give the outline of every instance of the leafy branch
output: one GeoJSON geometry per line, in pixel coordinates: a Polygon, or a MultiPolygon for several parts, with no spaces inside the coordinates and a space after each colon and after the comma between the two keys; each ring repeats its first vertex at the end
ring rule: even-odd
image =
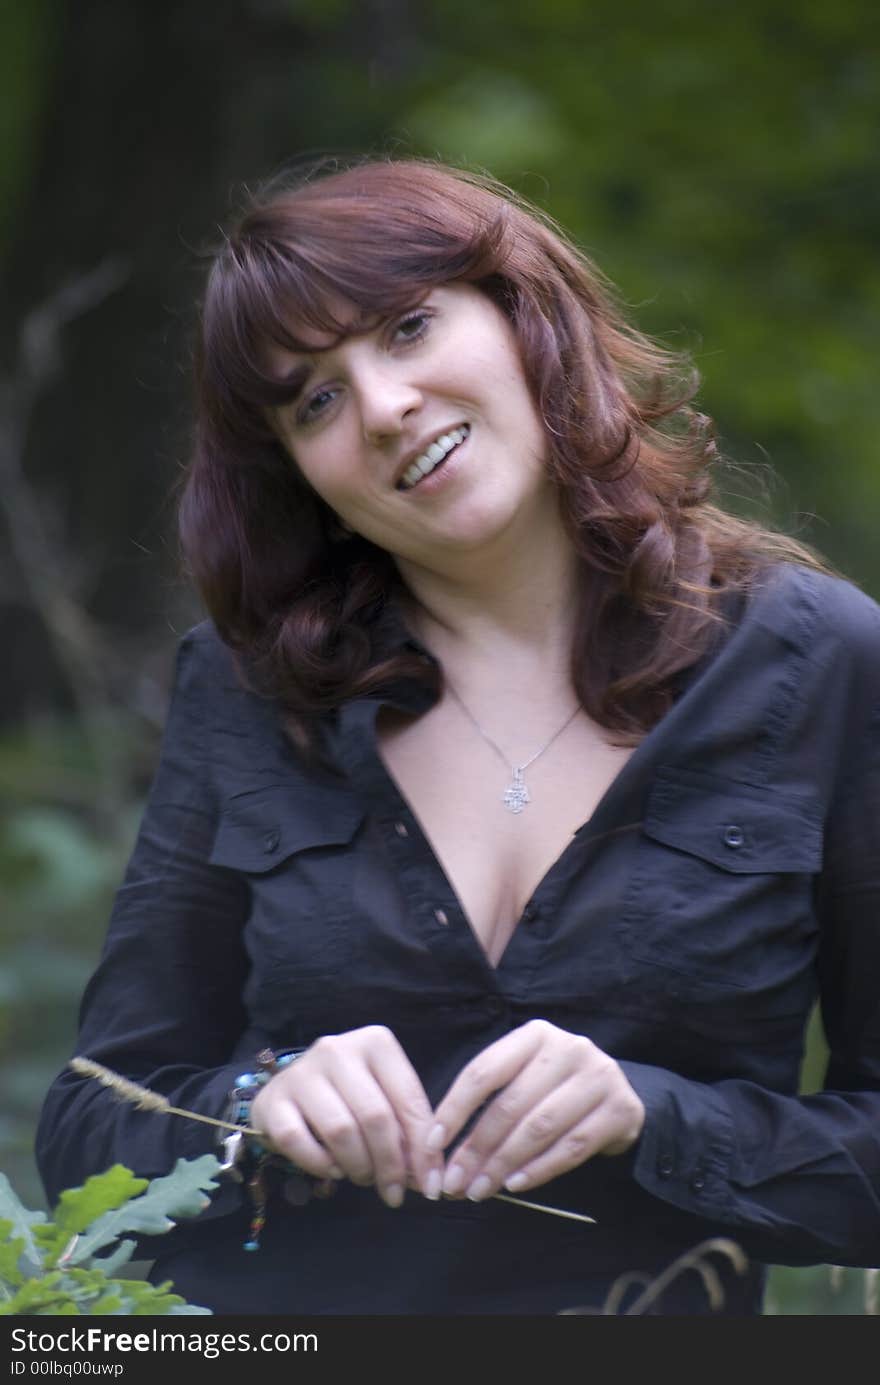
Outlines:
{"type": "Polygon", "coordinates": [[[83,1186],[63,1192],[50,1221],[43,1212],[31,1212],[20,1203],[7,1178],[0,1173],[0,1315],[101,1315],[208,1314],[212,1310],[189,1304],[173,1291],[170,1281],[155,1286],[141,1280],[118,1278],[117,1271],[130,1260],[137,1243],[133,1236],[162,1234],[172,1229],[179,1217],[195,1217],[209,1205],[208,1193],[215,1189],[219,1162],[207,1154],[195,1160],[179,1159],[171,1174],[147,1182],[120,1164],[87,1180],[83,1186]]]}

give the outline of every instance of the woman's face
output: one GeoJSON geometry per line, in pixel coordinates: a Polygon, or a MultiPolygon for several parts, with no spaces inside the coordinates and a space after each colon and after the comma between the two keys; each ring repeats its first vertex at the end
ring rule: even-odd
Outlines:
{"type": "Polygon", "coordinates": [[[298,396],[275,415],[279,434],[305,479],[347,526],[400,559],[425,565],[488,545],[512,529],[525,536],[538,514],[546,511],[551,490],[545,466],[547,447],[545,432],[529,392],[512,327],[499,308],[473,285],[453,284],[436,288],[409,310],[325,350],[316,335],[314,354],[273,351],[273,374],[304,376],[298,396]]]}

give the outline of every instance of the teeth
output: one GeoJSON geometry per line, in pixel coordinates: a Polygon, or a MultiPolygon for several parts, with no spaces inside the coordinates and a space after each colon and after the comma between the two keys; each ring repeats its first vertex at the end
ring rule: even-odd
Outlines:
{"type": "Polygon", "coordinates": [[[401,478],[399,485],[404,489],[410,489],[434,469],[438,463],[444,459],[454,447],[460,444],[468,435],[471,426],[465,425],[442,435],[434,442],[430,444],[426,451],[413,461],[401,478]]]}

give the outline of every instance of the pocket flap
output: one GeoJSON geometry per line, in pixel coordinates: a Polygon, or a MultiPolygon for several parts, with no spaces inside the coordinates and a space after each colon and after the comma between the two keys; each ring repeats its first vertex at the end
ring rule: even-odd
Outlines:
{"type": "Polygon", "coordinates": [[[363,810],[345,790],[313,784],[293,787],[286,784],[264,786],[232,797],[224,803],[210,858],[211,863],[247,873],[266,873],[294,853],[324,846],[344,844],[351,840],[363,817],[363,810]]]}
{"type": "Polygon", "coordinates": [[[700,772],[673,768],[661,768],[651,791],[643,824],[645,834],[659,843],[699,857],[733,873],[815,873],[821,869],[823,838],[820,812],[807,800],[784,796],[770,788],[764,790],[700,772]]]}

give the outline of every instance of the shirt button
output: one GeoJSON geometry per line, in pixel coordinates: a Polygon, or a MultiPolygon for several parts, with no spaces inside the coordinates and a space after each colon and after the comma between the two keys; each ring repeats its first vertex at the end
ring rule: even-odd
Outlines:
{"type": "Polygon", "coordinates": [[[699,1193],[705,1188],[705,1176],[700,1172],[695,1173],[690,1182],[690,1187],[694,1192],[699,1193]]]}
{"type": "Polygon", "coordinates": [[[742,829],[738,825],[732,824],[725,827],[723,833],[723,840],[725,845],[732,849],[737,849],[743,845],[745,838],[742,829]]]}
{"type": "Polygon", "coordinates": [[[522,918],[525,923],[533,923],[537,916],[537,910],[534,904],[530,903],[525,906],[523,911],[522,918]]]}
{"type": "Polygon", "coordinates": [[[395,830],[398,835],[403,838],[409,837],[408,830],[405,824],[401,821],[397,821],[394,825],[395,830]]]}
{"type": "Polygon", "coordinates": [[[275,829],[265,834],[263,841],[263,850],[267,853],[272,853],[278,848],[281,837],[280,831],[275,829]]]}
{"type": "Polygon", "coordinates": [[[438,923],[444,926],[448,925],[448,917],[443,909],[434,909],[434,917],[438,923]]]}
{"type": "Polygon", "coordinates": [[[669,1178],[674,1171],[674,1165],[673,1161],[670,1157],[666,1156],[658,1160],[657,1170],[660,1177],[664,1179],[669,1178]]]}

